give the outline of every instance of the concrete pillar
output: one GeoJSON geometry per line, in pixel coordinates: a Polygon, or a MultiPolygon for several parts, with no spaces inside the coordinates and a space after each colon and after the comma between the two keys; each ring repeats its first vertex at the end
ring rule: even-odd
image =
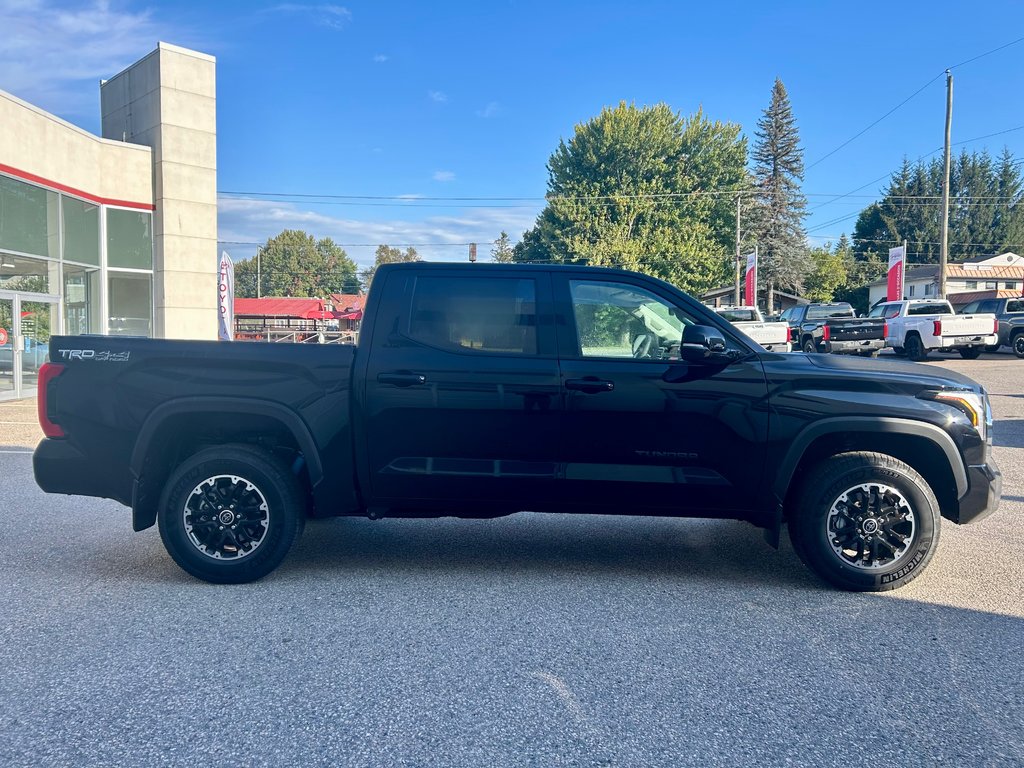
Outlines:
{"type": "Polygon", "coordinates": [[[215,60],[212,56],[160,42],[156,50],[101,86],[102,133],[105,138],[147,145],[153,149],[154,243],[154,336],[164,338],[217,339],[217,270],[216,91],[215,60]]]}

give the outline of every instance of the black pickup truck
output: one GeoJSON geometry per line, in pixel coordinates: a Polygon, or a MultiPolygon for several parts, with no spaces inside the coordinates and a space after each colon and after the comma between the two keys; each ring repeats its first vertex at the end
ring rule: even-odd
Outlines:
{"type": "Polygon", "coordinates": [[[965,376],[908,363],[767,352],[710,310],[665,282],[625,271],[580,267],[411,263],[381,266],[373,279],[358,347],[156,340],[116,337],[55,337],[39,382],[39,413],[46,436],[34,453],[35,478],[47,492],[109,497],[131,506],[136,531],[157,523],[170,556],[187,572],[211,582],[244,582],[265,576],[283,560],[307,517],[493,517],[522,511],[709,517],[744,520],[764,528],[775,546],[784,522],[800,557],[821,577],[846,590],[887,590],[909,582],[926,567],[938,543],[940,516],[961,524],[984,518],[998,506],[1002,478],[991,456],[991,414],[985,390],[965,376]]]}
{"type": "Polygon", "coordinates": [[[782,314],[781,319],[789,323],[791,331],[791,340],[795,349],[808,353],[818,352],[852,354],[859,354],[863,356],[873,356],[885,346],[884,321],[872,318],[857,318],[852,306],[847,303],[813,303],[791,307],[782,314]]]}
{"type": "Polygon", "coordinates": [[[995,314],[998,321],[998,344],[985,349],[991,352],[997,351],[1001,345],[1010,347],[1018,358],[1024,358],[1024,298],[979,299],[968,304],[959,310],[958,314],[987,313],[995,314]]]}

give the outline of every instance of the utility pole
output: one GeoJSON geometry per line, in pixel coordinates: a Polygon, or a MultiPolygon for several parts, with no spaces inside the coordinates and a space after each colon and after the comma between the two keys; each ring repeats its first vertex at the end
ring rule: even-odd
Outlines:
{"type": "Polygon", "coordinates": [[[942,212],[939,277],[939,298],[946,299],[946,279],[948,256],[949,199],[950,198],[951,130],[953,87],[953,80],[951,71],[946,69],[947,89],[944,149],[944,172],[942,194],[942,212]]]}
{"type": "Polygon", "coordinates": [[[736,204],[736,228],[735,251],[735,276],[734,299],[734,306],[741,306],[740,290],[741,292],[741,228],[740,224],[741,220],[741,193],[737,193],[736,204]]]}
{"type": "Polygon", "coordinates": [[[257,264],[257,298],[261,298],[261,247],[258,247],[256,256],[257,264]]]}

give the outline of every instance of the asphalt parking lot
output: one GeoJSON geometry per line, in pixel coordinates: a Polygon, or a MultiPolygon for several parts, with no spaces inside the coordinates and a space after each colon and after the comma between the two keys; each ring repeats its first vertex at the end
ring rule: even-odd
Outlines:
{"type": "Polygon", "coordinates": [[[960,370],[985,384],[994,399],[996,457],[1005,475],[1003,507],[985,522],[962,528],[944,523],[940,550],[925,575],[895,594],[863,595],[833,592],[804,569],[787,543],[776,553],[751,526],[726,522],[524,514],[492,521],[343,519],[311,523],[284,565],[261,583],[218,587],[191,580],[169,560],[154,529],[132,534],[128,510],[110,501],[44,495],[34,486],[28,450],[38,438],[32,403],[0,406],[0,765],[26,765],[678,766],[683,765],[1024,765],[1024,592],[1021,553],[1024,542],[1024,361],[999,353],[973,362],[944,357],[928,364],[960,370]]]}

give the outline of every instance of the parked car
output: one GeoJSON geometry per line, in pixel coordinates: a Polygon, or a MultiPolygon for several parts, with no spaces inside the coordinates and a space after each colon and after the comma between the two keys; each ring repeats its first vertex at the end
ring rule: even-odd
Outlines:
{"type": "MultiPolygon", "coordinates": [[[[801,559],[821,577],[843,589],[880,591],[903,586],[926,568],[938,543],[940,516],[961,524],[982,519],[998,508],[1002,478],[991,454],[991,412],[985,389],[961,374],[904,363],[768,353],[724,319],[668,283],[627,271],[570,266],[412,263],[381,265],[373,278],[358,346],[179,341],[120,337],[54,337],[40,378],[38,410],[45,435],[32,458],[37,482],[47,492],[109,497],[131,507],[135,531],[157,524],[168,553],[185,571],[210,582],[243,582],[263,577],[281,563],[308,516],[491,518],[520,511],[709,517],[742,520],[763,528],[775,546],[784,523],[801,559]]],[[[57,537],[55,546],[80,547],[82,543],[57,537]]]]}
{"type": "Polygon", "coordinates": [[[735,306],[713,308],[716,313],[731,323],[738,329],[768,351],[783,352],[791,352],[790,331],[788,323],[782,321],[778,322],[766,322],[758,307],[746,306],[735,306]]]}
{"type": "Polygon", "coordinates": [[[892,348],[897,355],[906,355],[910,360],[919,361],[925,359],[929,351],[958,352],[964,359],[976,359],[986,347],[997,344],[998,321],[993,314],[966,314],[956,315],[948,301],[937,299],[925,299],[882,303],[871,309],[870,316],[884,320],[886,345],[892,348]]]}
{"type": "Polygon", "coordinates": [[[884,347],[883,323],[879,320],[858,317],[849,303],[813,303],[791,307],[782,313],[782,318],[790,325],[792,341],[805,353],[825,352],[874,356],[884,347]]]}
{"type": "Polygon", "coordinates": [[[995,315],[998,320],[998,340],[996,344],[986,347],[987,351],[993,352],[998,350],[1000,346],[1009,346],[1019,358],[1024,358],[1024,298],[1004,298],[979,300],[969,303],[960,310],[960,314],[991,313],[995,315]]]}

